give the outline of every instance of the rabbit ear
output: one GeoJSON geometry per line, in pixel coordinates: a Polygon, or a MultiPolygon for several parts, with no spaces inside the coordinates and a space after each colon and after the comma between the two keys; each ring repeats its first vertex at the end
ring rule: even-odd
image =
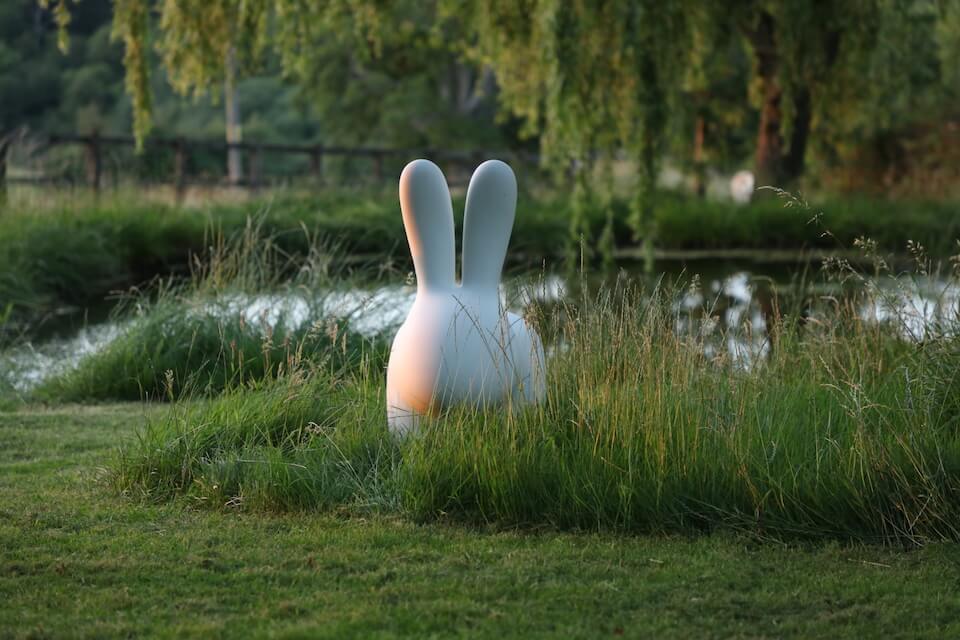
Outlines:
{"type": "Polygon", "coordinates": [[[431,287],[448,288],[454,286],[455,268],[455,247],[452,205],[448,186],[442,171],[433,163],[423,158],[411,162],[405,167],[400,177],[399,195],[404,225],[417,277],[418,287],[431,287]]]}
{"type": "Polygon", "coordinates": [[[494,287],[499,285],[502,269],[514,222],[517,197],[517,185],[515,176],[508,164],[498,160],[490,160],[481,164],[472,176],[467,193],[463,235],[463,253],[462,274],[463,284],[475,284],[494,287]]]}

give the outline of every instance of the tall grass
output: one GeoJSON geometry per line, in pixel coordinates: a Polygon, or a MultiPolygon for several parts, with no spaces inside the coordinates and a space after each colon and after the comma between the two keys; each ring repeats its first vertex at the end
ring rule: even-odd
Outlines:
{"type": "Polygon", "coordinates": [[[362,297],[353,305],[333,304],[331,298],[352,282],[340,276],[339,255],[321,240],[306,236],[307,255],[290,255],[251,220],[241,234],[215,237],[206,261],[196,263],[189,278],[175,283],[161,283],[157,290],[142,291],[125,299],[112,314],[117,333],[103,347],[42,382],[30,395],[36,400],[84,402],[110,400],[169,399],[212,395],[224,390],[283,376],[305,365],[342,367],[366,357],[377,363],[385,360],[386,342],[382,335],[362,335],[351,327],[351,318],[361,311],[376,311],[362,297]]]}
{"type": "MultiPolygon", "coordinates": [[[[308,509],[398,509],[397,471],[399,467],[399,446],[386,436],[380,419],[386,413],[381,394],[371,394],[374,385],[364,376],[347,381],[335,367],[309,371],[298,370],[287,376],[234,388],[215,399],[174,404],[165,417],[147,424],[133,447],[121,450],[112,480],[125,493],[161,500],[182,494],[197,502],[217,507],[254,508],[269,510],[308,509]]],[[[370,372],[376,369],[365,360],[354,371],[370,372]]]]}
{"type": "Polygon", "coordinates": [[[668,303],[628,295],[622,300],[602,299],[569,317],[560,334],[568,346],[551,360],[551,391],[542,407],[515,414],[472,414],[437,422],[405,452],[406,506],[421,517],[451,514],[471,520],[491,519],[516,524],[654,531],[702,530],[728,526],[771,535],[820,535],[874,539],[956,538],[960,532],[960,448],[955,391],[960,370],[955,337],[916,346],[852,318],[835,318],[829,329],[805,330],[801,339],[787,326],[767,360],[746,371],[724,358],[706,359],[700,338],[675,333],[668,303]]]}
{"type": "Polygon", "coordinates": [[[484,410],[453,409],[425,423],[417,435],[397,443],[386,431],[382,369],[366,360],[356,366],[297,369],[263,383],[239,385],[212,401],[174,404],[168,413],[152,420],[137,442],[123,451],[112,476],[121,492],[156,498],[184,495],[219,508],[391,510],[419,519],[442,519],[513,526],[600,529],[637,532],[689,532],[731,528],[775,538],[821,537],[907,543],[960,538],[960,347],[955,318],[917,342],[892,325],[863,319],[858,303],[833,305],[809,319],[794,316],[777,318],[767,356],[746,367],[721,349],[710,357],[704,325],[677,331],[678,292],[623,284],[594,296],[584,295],[541,314],[538,322],[551,350],[547,399],[537,407],[484,410]]]}

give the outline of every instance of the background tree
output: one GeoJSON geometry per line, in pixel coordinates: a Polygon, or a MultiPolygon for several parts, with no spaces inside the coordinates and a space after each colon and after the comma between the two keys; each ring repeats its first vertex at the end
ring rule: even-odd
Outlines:
{"type": "MultiPolygon", "coordinates": [[[[570,176],[578,209],[598,206],[589,195],[597,161],[615,156],[635,168],[636,179],[628,219],[635,238],[651,248],[658,171],[665,158],[702,176],[706,165],[734,169],[752,157],[760,182],[787,186],[801,178],[812,161],[822,184],[834,171],[864,165],[864,156],[880,165],[901,163],[902,143],[923,129],[932,140],[939,125],[957,116],[959,0],[748,0],[727,5],[702,0],[566,2],[559,0],[398,0],[331,0],[322,4],[295,0],[114,0],[111,32],[122,44],[126,88],[132,97],[132,109],[118,101],[117,48],[106,40],[103,22],[111,16],[106,0],[86,0],[81,3],[12,0],[2,8],[13,16],[0,56],[12,79],[26,62],[38,64],[0,110],[10,122],[39,121],[58,110],[53,103],[69,104],[71,120],[115,124],[128,119],[141,140],[151,126],[182,133],[221,130],[227,123],[223,113],[213,115],[207,98],[184,104],[176,95],[217,96],[233,74],[228,60],[236,62],[236,90],[246,105],[243,127],[275,138],[405,146],[492,147],[524,143],[540,145],[544,162],[560,176],[570,176]],[[58,23],[75,41],[63,59],[53,59],[53,34],[58,23]],[[32,87],[43,84],[44,106],[28,108],[32,87]],[[41,24],[39,44],[27,41],[32,24],[41,24]]],[[[583,215],[574,217],[572,236],[589,236],[583,215]]]]}
{"type": "Polygon", "coordinates": [[[460,64],[454,52],[455,34],[445,34],[433,21],[432,5],[417,2],[369,3],[358,0],[339,0],[321,4],[290,0],[265,1],[205,0],[117,0],[113,32],[125,42],[128,86],[133,98],[137,134],[142,137],[150,130],[152,85],[149,80],[150,11],[156,11],[156,48],[173,87],[181,94],[198,96],[229,83],[232,75],[253,75],[274,59],[278,64],[277,73],[301,89],[303,95],[333,141],[371,141],[398,144],[435,144],[440,141],[469,145],[493,137],[499,142],[498,130],[493,125],[493,74],[460,64]]]}
{"type": "MultiPolygon", "coordinates": [[[[470,3],[451,2],[441,5],[441,14],[459,16],[471,35],[465,50],[470,57],[495,69],[504,108],[524,121],[524,133],[539,134],[544,162],[560,171],[573,167],[576,188],[575,201],[583,203],[587,168],[595,161],[597,151],[622,148],[636,161],[638,181],[631,207],[630,223],[636,238],[643,241],[648,268],[652,266],[653,212],[658,167],[670,105],[676,96],[689,50],[690,6],[677,0],[628,2],[569,3],[558,0],[482,0],[470,3]]],[[[574,237],[588,234],[582,211],[574,217],[572,230],[574,237]]]]}
{"type": "Polygon", "coordinates": [[[69,23],[70,47],[64,55],[57,49],[58,29],[54,12],[43,7],[34,0],[8,0],[0,5],[0,132],[21,126],[91,129],[102,126],[113,114],[113,110],[122,97],[123,71],[118,52],[109,42],[111,9],[109,0],[85,0],[83,13],[75,10],[69,23]]]}
{"type": "Polygon", "coordinates": [[[854,52],[869,41],[874,30],[874,19],[880,3],[872,0],[852,0],[840,3],[829,0],[759,0],[716,8],[713,15],[717,22],[741,34],[753,60],[751,92],[759,108],[759,119],[756,139],[754,168],[760,184],[786,185],[803,173],[813,113],[814,94],[825,80],[831,78],[843,52],[854,52]]]}
{"type": "Polygon", "coordinates": [[[330,5],[325,12],[314,15],[308,23],[287,21],[279,13],[276,22],[276,44],[286,77],[301,88],[331,133],[340,141],[351,143],[378,143],[404,147],[441,146],[468,149],[501,147],[515,143],[512,123],[495,126],[496,86],[492,69],[463,62],[461,54],[461,33],[455,20],[439,18],[432,3],[407,1],[368,7],[358,2],[340,6],[330,5]]]}

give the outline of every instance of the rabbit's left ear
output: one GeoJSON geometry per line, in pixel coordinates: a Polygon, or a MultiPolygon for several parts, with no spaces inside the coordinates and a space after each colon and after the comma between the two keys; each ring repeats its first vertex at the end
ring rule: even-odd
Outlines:
{"type": "Polygon", "coordinates": [[[517,197],[517,184],[515,176],[510,166],[500,160],[490,160],[481,164],[473,174],[467,192],[463,234],[462,283],[496,287],[499,285],[502,269],[514,222],[517,197]]]}

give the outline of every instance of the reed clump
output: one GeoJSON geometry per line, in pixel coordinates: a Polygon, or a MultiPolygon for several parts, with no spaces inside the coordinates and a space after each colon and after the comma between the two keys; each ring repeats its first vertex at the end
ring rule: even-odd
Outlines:
{"type": "Polygon", "coordinates": [[[349,291],[352,281],[339,266],[338,252],[322,240],[305,233],[306,254],[291,254],[255,221],[251,219],[241,233],[215,236],[205,260],[196,260],[187,278],[160,282],[155,287],[134,293],[119,302],[111,321],[116,333],[104,345],[48,378],[29,394],[32,399],[50,402],[85,402],[115,400],[170,400],[206,396],[291,374],[309,365],[339,367],[357,365],[361,358],[383,363],[386,356],[387,341],[381,332],[362,334],[351,326],[357,314],[377,312],[372,303],[359,294],[346,301],[342,291],[349,291]]]}
{"type": "Polygon", "coordinates": [[[648,531],[688,531],[732,527],[763,535],[849,537],[874,540],[955,539],[960,533],[960,437],[953,394],[960,371],[960,347],[955,336],[939,336],[919,345],[837,309],[829,324],[801,328],[785,319],[767,356],[746,369],[724,354],[708,359],[703,336],[676,333],[670,306],[658,295],[648,298],[627,294],[622,298],[601,297],[568,317],[560,331],[564,348],[552,359],[550,392],[544,405],[512,414],[470,413],[434,423],[404,454],[405,505],[421,518],[445,514],[470,520],[492,519],[513,524],[648,531]]]}
{"type": "Polygon", "coordinates": [[[424,422],[418,434],[398,443],[386,432],[382,367],[365,358],[356,366],[298,367],[262,382],[238,384],[217,398],[199,403],[174,403],[167,413],[150,421],[138,442],[121,453],[112,476],[122,492],[155,498],[185,495],[210,505],[274,509],[388,510],[421,520],[439,519],[510,526],[649,532],[703,532],[725,527],[773,538],[832,538],[903,543],[960,538],[960,342],[957,318],[949,317],[916,339],[893,319],[878,322],[862,314],[862,301],[826,305],[816,313],[776,316],[756,358],[745,360],[723,347],[733,335],[720,335],[706,323],[678,323],[678,304],[683,292],[622,282],[595,295],[582,295],[534,314],[549,346],[549,381],[546,401],[535,407],[450,410],[424,422]]]}

